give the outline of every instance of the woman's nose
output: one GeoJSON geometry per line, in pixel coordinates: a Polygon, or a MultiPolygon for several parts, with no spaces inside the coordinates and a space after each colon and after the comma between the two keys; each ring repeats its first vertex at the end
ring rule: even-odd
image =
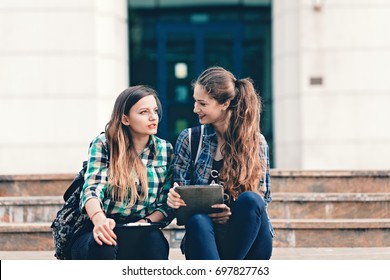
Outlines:
{"type": "Polygon", "coordinates": [[[149,114],[149,119],[152,120],[158,119],[158,113],[156,112],[151,112],[153,113],[149,114]]]}
{"type": "Polygon", "coordinates": [[[194,103],[194,107],[193,111],[194,113],[198,113],[199,111],[197,107],[196,103],[194,103]]]}

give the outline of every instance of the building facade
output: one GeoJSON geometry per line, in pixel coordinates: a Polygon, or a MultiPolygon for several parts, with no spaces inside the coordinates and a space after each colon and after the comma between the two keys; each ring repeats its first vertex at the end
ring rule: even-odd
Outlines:
{"type": "Polygon", "coordinates": [[[21,1],[1,0],[0,5],[0,125],[2,131],[0,141],[0,174],[54,173],[77,172],[87,155],[89,142],[101,131],[108,120],[116,96],[128,86],[142,83],[155,87],[160,94],[165,112],[158,134],[172,142],[182,128],[198,123],[192,109],[191,82],[206,66],[218,65],[228,68],[240,78],[250,76],[263,100],[262,130],[271,146],[272,167],[280,169],[387,169],[390,156],[390,133],[386,128],[390,115],[386,107],[390,102],[390,81],[387,77],[390,61],[390,38],[385,35],[390,22],[390,5],[384,0],[196,0],[181,1],[177,0],[80,0],[76,1],[42,0],[21,1]]]}

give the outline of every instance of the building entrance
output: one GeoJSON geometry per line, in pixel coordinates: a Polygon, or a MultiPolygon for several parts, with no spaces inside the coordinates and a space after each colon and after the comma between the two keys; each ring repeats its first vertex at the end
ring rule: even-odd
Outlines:
{"type": "Polygon", "coordinates": [[[207,67],[215,65],[221,66],[231,71],[239,78],[242,73],[242,45],[241,26],[239,23],[219,24],[180,24],[160,23],[157,28],[157,90],[161,98],[161,100],[166,117],[160,122],[160,128],[162,137],[169,138],[171,134],[177,137],[181,130],[190,126],[194,126],[198,124],[197,117],[193,112],[192,81],[207,67]]]}
{"type": "Polygon", "coordinates": [[[144,8],[129,7],[129,31],[130,85],[146,84],[155,88],[160,95],[164,111],[162,120],[159,126],[158,135],[175,144],[178,135],[182,129],[199,124],[197,117],[193,112],[193,94],[192,83],[202,71],[211,66],[221,66],[229,70],[238,78],[249,77],[253,79],[255,86],[263,101],[263,112],[261,118],[261,125],[262,131],[270,146],[272,167],[272,146],[273,142],[272,123],[272,79],[271,13],[270,5],[216,5],[185,7],[165,7],[159,6],[144,8]]]}

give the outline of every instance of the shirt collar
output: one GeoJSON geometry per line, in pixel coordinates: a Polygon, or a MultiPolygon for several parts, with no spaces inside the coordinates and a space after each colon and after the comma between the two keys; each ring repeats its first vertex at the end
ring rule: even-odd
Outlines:
{"type": "Polygon", "coordinates": [[[154,135],[151,135],[147,144],[143,151],[142,150],[141,157],[144,157],[142,156],[147,155],[149,156],[151,154],[155,155],[156,153],[156,140],[154,135]]]}
{"type": "Polygon", "coordinates": [[[213,137],[217,134],[216,133],[213,126],[209,124],[205,124],[207,125],[204,125],[204,132],[203,132],[205,137],[213,137]]]}

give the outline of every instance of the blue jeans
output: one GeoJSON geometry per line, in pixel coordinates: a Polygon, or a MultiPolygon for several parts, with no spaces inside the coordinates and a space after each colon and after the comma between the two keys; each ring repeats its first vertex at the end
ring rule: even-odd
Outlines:
{"type": "Polygon", "coordinates": [[[218,260],[222,259],[227,260],[269,260],[272,254],[272,237],[269,220],[265,207],[264,200],[257,194],[253,192],[245,192],[240,195],[236,201],[232,202],[230,206],[232,214],[227,224],[214,224],[211,218],[206,214],[196,214],[191,217],[186,224],[185,251],[186,260],[218,260]]]}
{"type": "Polygon", "coordinates": [[[117,245],[113,246],[104,244],[102,245],[97,244],[93,237],[92,231],[85,233],[78,237],[71,249],[72,259],[77,260],[149,260],[167,260],[169,253],[169,244],[160,229],[156,228],[145,228],[115,228],[114,231],[117,236],[117,245]]]}

